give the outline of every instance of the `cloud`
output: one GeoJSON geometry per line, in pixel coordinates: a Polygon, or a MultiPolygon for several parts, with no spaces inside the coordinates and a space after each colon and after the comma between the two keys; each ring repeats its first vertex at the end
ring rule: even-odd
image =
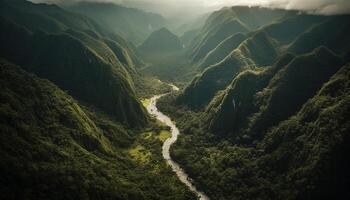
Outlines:
{"type": "Polygon", "coordinates": [[[226,5],[230,5],[232,2],[232,5],[239,5],[260,6],[265,7],[280,8],[288,10],[298,10],[316,14],[332,15],[335,14],[350,14],[350,0],[228,0],[224,0],[226,5]]]}
{"type": "Polygon", "coordinates": [[[290,10],[298,10],[307,12],[311,13],[329,15],[350,13],[350,0],[31,0],[34,2],[59,3],[58,4],[66,3],[73,3],[81,1],[111,2],[149,10],[154,12],[158,12],[166,15],[173,14],[177,14],[183,12],[191,12],[207,11],[211,10],[218,9],[224,6],[244,5],[251,6],[258,6],[265,7],[280,8],[290,10]]]}

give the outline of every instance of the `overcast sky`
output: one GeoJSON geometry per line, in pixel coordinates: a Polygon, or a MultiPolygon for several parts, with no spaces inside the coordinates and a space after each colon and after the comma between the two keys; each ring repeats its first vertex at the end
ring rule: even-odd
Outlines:
{"type": "Polygon", "coordinates": [[[81,1],[113,2],[126,5],[133,7],[142,8],[151,11],[160,13],[164,15],[174,15],[185,12],[206,12],[211,10],[218,9],[224,6],[242,5],[257,6],[272,7],[276,8],[293,9],[306,11],[314,13],[325,14],[327,15],[336,14],[350,13],[350,0],[31,0],[37,2],[44,2],[63,3],[81,1]]]}

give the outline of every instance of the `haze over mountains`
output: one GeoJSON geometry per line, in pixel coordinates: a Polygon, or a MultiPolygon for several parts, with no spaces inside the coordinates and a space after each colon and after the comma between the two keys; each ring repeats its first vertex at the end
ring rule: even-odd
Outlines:
{"type": "Polygon", "coordinates": [[[349,3],[345,1],[256,0],[252,1],[211,1],[207,0],[183,1],[85,1],[33,1],[59,4],[38,4],[23,0],[0,0],[0,158],[0,199],[89,199],[152,200],[167,199],[186,200],[197,199],[195,191],[201,191],[211,200],[254,199],[350,199],[350,162],[348,155],[350,144],[350,24],[349,3]],[[171,130],[148,113],[146,108],[150,103],[150,98],[162,96],[153,106],[171,118],[180,133],[176,142],[170,149],[171,159],[189,175],[189,179],[197,188],[194,192],[185,186],[162,157],[162,145],[171,135],[171,130]],[[186,14],[177,17],[178,10],[186,14]]]}

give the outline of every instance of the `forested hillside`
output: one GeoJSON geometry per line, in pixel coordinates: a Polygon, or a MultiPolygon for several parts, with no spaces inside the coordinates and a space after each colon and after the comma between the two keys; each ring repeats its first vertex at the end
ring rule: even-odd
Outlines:
{"type": "MultiPolygon", "coordinates": [[[[17,0],[1,2],[5,5],[18,12],[23,11],[23,19],[17,19],[8,14],[2,12],[1,25],[6,32],[1,32],[1,54],[11,61],[22,65],[25,69],[53,82],[76,98],[114,116],[119,121],[132,126],[141,126],[147,124],[147,117],[141,104],[136,98],[133,86],[132,73],[134,67],[128,53],[128,47],[116,49],[117,45],[123,45],[123,41],[114,40],[115,37],[109,37],[101,32],[96,32],[92,29],[88,29],[80,30],[80,28],[64,28],[58,33],[44,27],[40,27],[40,31],[36,28],[32,28],[32,24],[37,25],[36,21],[21,21],[25,19],[30,19],[31,14],[45,12],[49,15],[56,13],[60,15],[74,19],[74,15],[70,16],[68,12],[58,7],[53,7],[52,10],[44,8],[47,5],[37,5],[24,1],[17,0]],[[105,42],[108,38],[110,42],[105,42]],[[28,6],[30,9],[26,10],[28,6]],[[127,60],[125,56],[129,57],[127,60]]],[[[88,19],[78,15],[77,24],[81,25],[80,19],[88,20],[88,19]]],[[[49,22],[56,22],[56,20],[49,18],[49,22]]]]}
{"type": "MultiPolygon", "coordinates": [[[[0,184],[1,192],[0,199],[185,199],[195,199],[194,195],[180,182],[163,160],[161,153],[161,146],[168,129],[149,117],[135,90],[149,83],[140,83],[143,79],[137,70],[143,63],[128,41],[85,16],[68,11],[54,5],[36,4],[23,0],[0,0],[0,26],[2,30],[0,34],[0,115],[1,137],[0,141],[1,169],[0,184]]],[[[151,93],[154,86],[146,89],[151,93]]]]}
{"type": "Polygon", "coordinates": [[[83,14],[95,20],[101,24],[101,25],[110,30],[121,35],[124,38],[130,41],[135,45],[139,45],[143,43],[146,38],[154,31],[166,26],[166,19],[160,15],[153,13],[146,12],[138,9],[130,8],[119,5],[113,3],[89,2],[82,2],[65,7],[69,10],[79,13],[83,14]]]}
{"type": "Polygon", "coordinates": [[[248,2],[208,1],[106,1],[90,0],[75,1],[23,0],[0,0],[0,199],[22,199],[35,200],[58,199],[177,200],[269,200],[350,199],[350,161],[347,155],[350,149],[350,13],[346,1],[328,0],[311,2],[272,0],[248,2]]]}
{"type": "MultiPolygon", "coordinates": [[[[342,199],[350,196],[346,189],[350,177],[345,167],[349,166],[349,160],[345,158],[349,143],[349,117],[347,116],[349,104],[349,43],[348,31],[350,26],[348,15],[326,16],[300,14],[290,11],[278,16],[275,20],[254,27],[246,25],[249,29],[241,33],[233,33],[222,38],[218,37],[218,44],[211,46],[204,54],[203,59],[193,59],[194,63],[199,69],[200,73],[180,92],[163,98],[159,102],[159,109],[173,117],[184,134],[175,145],[172,155],[185,169],[196,182],[200,190],[204,191],[212,199],[312,199],[325,198],[342,199]]],[[[224,26],[225,17],[230,16],[230,9],[223,9],[211,15],[194,42],[200,44],[199,36],[203,38],[203,32],[217,29],[218,24],[224,26]]],[[[250,12],[242,12],[244,17],[253,16],[250,12]]],[[[198,46],[194,46],[189,49],[198,52],[198,46]]]]}
{"type": "Polygon", "coordinates": [[[192,195],[183,187],[162,160],[160,152],[162,142],[157,139],[157,132],[147,140],[143,140],[144,135],[138,130],[125,129],[121,124],[115,122],[101,113],[94,112],[81,106],[78,102],[50,82],[39,78],[24,71],[5,60],[1,59],[0,64],[0,117],[1,135],[0,139],[1,169],[0,187],[2,188],[1,199],[115,199],[193,199],[192,195]],[[137,146],[142,146],[149,155],[146,160],[141,160],[132,153],[137,146]]]}

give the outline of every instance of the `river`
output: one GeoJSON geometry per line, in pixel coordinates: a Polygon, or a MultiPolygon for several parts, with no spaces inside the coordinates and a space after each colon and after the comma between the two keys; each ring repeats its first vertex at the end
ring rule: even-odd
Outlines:
{"type": "MultiPolygon", "coordinates": [[[[150,101],[149,105],[147,107],[148,112],[155,117],[160,121],[164,123],[171,128],[171,132],[172,136],[165,141],[162,147],[162,154],[167,163],[171,166],[172,169],[176,174],[180,181],[184,183],[189,189],[189,190],[193,192],[197,195],[199,200],[209,200],[209,198],[202,192],[198,190],[197,189],[192,182],[188,175],[180,166],[180,165],[173,160],[170,155],[170,147],[175,143],[177,139],[180,134],[179,130],[169,117],[165,115],[157,109],[156,105],[158,99],[167,94],[163,94],[161,95],[156,95],[151,98],[150,101]]],[[[176,85],[171,84],[168,84],[176,91],[180,89],[175,86],[176,85]]]]}

